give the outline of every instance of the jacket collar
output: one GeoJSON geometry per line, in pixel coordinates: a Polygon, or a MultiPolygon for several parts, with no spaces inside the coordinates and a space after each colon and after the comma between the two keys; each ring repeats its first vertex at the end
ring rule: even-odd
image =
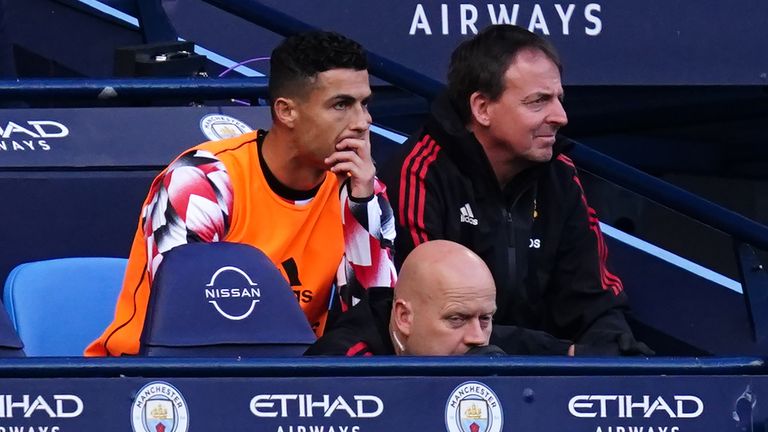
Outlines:
{"type": "Polygon", "coordinates": [[[426,132],[431,135],[456,164],[459,170],[466,175],[476,178],[482,178],[484,182],[491,182],[497,184],[491,165],[481,145],[459,118],[446,93],[442,92],[432,103],[430,115],[425,126],[426,132]]]}

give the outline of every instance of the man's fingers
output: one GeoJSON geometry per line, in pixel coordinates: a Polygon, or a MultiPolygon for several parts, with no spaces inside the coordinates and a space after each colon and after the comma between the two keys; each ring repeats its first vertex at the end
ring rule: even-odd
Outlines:
{"type": "Polygon", "coordinates": [[[336,150],[338,151],[349,150],[357,152],[363,151],[367,152],[371,145],[366,140],[362,139],[357,139],[349,138],[343,140],[336,144],[336,150]]]}
{"type": "Polygon", "coordinates": [[[324,160],[329,170],[342,178],[346,177],[350,177],[351,196],[358,198],[368,197],[372,195],[374,190],[373,184],[376,170],[370,155],[370,143],[363,139],[348,138],[341,141],[336,145],[337,151],[324,160]]]}
{"type": "Polygon", "coordinates": [[[357,164],[363,164],[363,159],[353,151],[346,150],[348,151],[338,151],[332,154],[332,155],[325,159],[325,163],[330,166],[333,166],[342,162],[351,162],[357,164]]]}
{"type": "Polygon", "coordinates": [[[329,170],[334,173],[346,173],[350,176],[355,177],[355,173],[357,172],[357,165],[351,162],[341,162],[343,163],[338,163],[334,165],[329,170]]]}

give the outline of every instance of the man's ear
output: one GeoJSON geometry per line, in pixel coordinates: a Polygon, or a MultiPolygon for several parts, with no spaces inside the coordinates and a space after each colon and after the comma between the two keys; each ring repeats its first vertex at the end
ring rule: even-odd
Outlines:
{"type": "Polygon", "coordinates": [[[396,299],[393,303],[391,321],[394,330],[398,331],[402,335],[407,338],[410,334],[413,323],[413,315],[410,303],[402,299],[396,299]]]}
{"type": "Polygon", "coordinates": [[[490,100],[487,96],[480,92],[476,91],[470,95],[469,104],[472,118],[470,120],[487,128],[490,124],[490,119],[488,111],[490,100]]]}
{"type": "Polygon", "coordinates": [[[283,124],[289,128],[293,128],[298,114],[296,109],[296,105],[293,99],[282,97],[278,97],[273,103],[273,108],[275,116],[275,120],[283,124]]]}

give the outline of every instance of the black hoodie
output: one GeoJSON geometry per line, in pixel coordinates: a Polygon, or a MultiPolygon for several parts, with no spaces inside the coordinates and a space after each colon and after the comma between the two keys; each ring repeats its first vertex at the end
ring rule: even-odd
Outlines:
{"type": "Polygon", "coordinates": [[[431,115],[422,130],[405,144],[402,154],[389,162],[382,173],[397,221],[396,260],[399,266],[415,245],[434,239],[447,239],[463,244],[479,255],[490,268],[496,284],[498,312],[494,315],[492,342],[511,354],[565,354],[571,344],[576,343],[576,355],[603,354],[652,354],[645,345],[635,341],[624,315],[627,303],[620,279],[608,271],[605,265],[607,251],[594,210],[588,206],[574,164],[562,153],[567,144],[559,139],[555,145],[553,159],[520,172],[502,191],[481,145],[459,120],[444,94],[433,103],[431,115]]]}

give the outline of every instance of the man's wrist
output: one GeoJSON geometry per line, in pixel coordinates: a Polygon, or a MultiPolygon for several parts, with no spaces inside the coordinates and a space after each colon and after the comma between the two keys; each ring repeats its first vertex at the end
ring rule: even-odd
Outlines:
{"type": "Polygon", "coordinates": [[[372,194],[366,197],[359,198],[355,197],[351,194],[349,196],[350,201],[361,204],[367,203],[371,201],[374,198],[375,194],[372,194]]]}
{"type": "Polygon", "coordinates": [[[354,186],[352,180],[348,184],[348,193],[351,200],[355,202],[367,202],[371,200],[375,194],[374,192],[373,181],[368,185],[362,187],[358,186],[354,186]]]}

